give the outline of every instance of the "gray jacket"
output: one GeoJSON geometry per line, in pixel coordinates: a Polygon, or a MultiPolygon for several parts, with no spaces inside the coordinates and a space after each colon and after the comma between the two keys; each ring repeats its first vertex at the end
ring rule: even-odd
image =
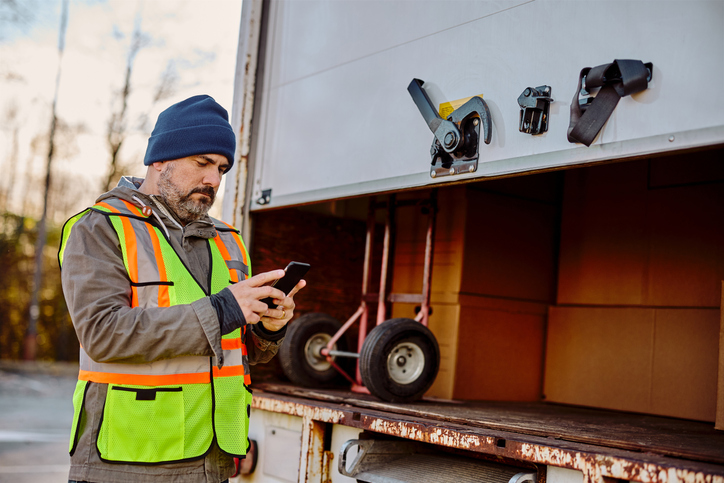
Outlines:
{"type": "MultiPolygon", "coordinates": [[[[74,225],[65,247],[61,274],[63,291],[80,344],[94,361],[141,364],[157,360],[190,355],[217,356],[218,364],[223,365],[220,324],[215,311],[207,297],[190,304],[148,309],[130,306],[131,287],[124,264],[117,234],[104,215],[91,211],[74,225]]],[[[152,482],[166,481],[183,482],[220,482],[230,477],[234,469],[232,457],[222,453],[215,443],[206,458],[189,462],[160,465],[132,465],[103,463],[100,459],[96,444],[107,388],[106,384],[91,383],[86,396],[80,437],[71,461],[69,479],[99,483],[152,482]]],[[[136,190],[142,179],[124,177],[116,188],[98,198],[97,202],[112,197],[117,197],[138,205],[134,197],[153,207],[165,226],[173,247],[197,280],[206,280],[210,265],[206,244],[215,234],[215,229],[208,217],[182,227],[170,218],[172,212],[159,197],[145,195],[136,190]]],[[[271,341],[266,339],[263,332],[252,326],[246,342],[250,364],[267,362],[275,355],[283,340],[271,341]]]]}

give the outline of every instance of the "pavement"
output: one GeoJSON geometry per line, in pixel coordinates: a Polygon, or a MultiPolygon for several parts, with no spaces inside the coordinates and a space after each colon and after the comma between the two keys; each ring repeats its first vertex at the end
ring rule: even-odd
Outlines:
{"type": "Polygon", "coordinates": [[[73,413],[72,398],[77,378],[78,368],[77,364],[61,363],[21,362],[0,360],[0,483],[67,483],[69,466],[68,443],[73,413]]]}

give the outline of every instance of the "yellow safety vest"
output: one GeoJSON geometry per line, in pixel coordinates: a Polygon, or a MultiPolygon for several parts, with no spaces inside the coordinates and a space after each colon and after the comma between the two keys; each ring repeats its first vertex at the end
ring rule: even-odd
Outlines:
{"type": "MultiPolygon", "coordinates": [[[[247,353],[245,341],[246,326],[222,337],[221,343],[225,365],[219,370],[214,356],[187,356],[157,361],[146,364],[100,363],[92,360],[81,347],[79,378],[73,398],[74,416],[70,442],[70,455],[74,453],[81,431],[82,411],[86,392],[91,383],[109,384],[96,446],[103,461],[131,463],[158,464],[196,459],[206,455],[215,439],[222,452],[239,457],[246,455],[251,395],[247,353]]],[[[63,228],[58,260],[62,266],[65,245],[75,223],[91,210],[107,216],[117,233],[132,291],[131,306],[147,308],[189,304],[207,295],[180,259],[161,229],[155,227],[137,206],[117,198],[110,198],[69,219],[63,228]]],[[[251,269],[247,250],[236,229],[221,221],[213,219],[218,235],[208,241],[211,257],[210,294],[217,293],[230,284],[249,278],[251,269]]]]}

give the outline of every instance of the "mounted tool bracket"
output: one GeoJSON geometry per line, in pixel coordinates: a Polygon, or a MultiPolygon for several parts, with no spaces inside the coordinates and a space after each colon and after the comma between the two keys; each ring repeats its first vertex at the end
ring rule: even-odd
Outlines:
{"type": "Polygon", "coordinates": [[[545,133],[548,129],[548,121],[550,104],[553,100],[551,97],[551,86],[544,85],[534,88],[530,87],[526,88],[518,98],[518,103],[521,109],[519,119],[519,131],[533,135],[545,133]]]}
{"type": "Polygon", "coordinates": [[[408,91],[432,133],[434,137],[430,151],[431,157],[431,167],[430,176],[434,178],[464,173],[471,173],[476,171],[479,157],[479,142],[481,138],[488,145],[491,141],[491,129],[492,123],[489,109],[484,100],[477,96],[472,98],[453,112],[445,120],[440,116],[423,88],[424,81],[414,78],[408,87],[408,91]]]}

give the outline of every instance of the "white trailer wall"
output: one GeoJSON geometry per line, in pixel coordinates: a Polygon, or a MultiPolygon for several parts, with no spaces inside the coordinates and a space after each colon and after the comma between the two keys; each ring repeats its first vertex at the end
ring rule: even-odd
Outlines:
{"type": "Polygon", "coordinates": [[[344,197],[634,156],[724,142],[724,97],[717,93],[724,74],[724,0],[645,1],[641,0],[611,1],[505,0],[495,1],[431,0],[275,0],[267,3],[267,21],[262,30],[266,43],[254,121],[251,210],[285,206],[344,197]],[[492,112],[492,144],[481,146],[477,173],[433,179],[429,175],[432,135],[406,89],[412,78],[421,78],[434,104],[482,94],[492,112]],[[623,98],[591,148],[566,141],[570,105],[581,69],[607,63],[616,59],[636,59],[654,64],[653,79],[646,91],[623,98]],[[516,99],[526,87],[552,86],[551,124],[546,134],[533,136],[518,132],[519,107],[516,99]],[[267,188],[272,190],[271,203],[264,205],[255,202],[267,188]]]}

